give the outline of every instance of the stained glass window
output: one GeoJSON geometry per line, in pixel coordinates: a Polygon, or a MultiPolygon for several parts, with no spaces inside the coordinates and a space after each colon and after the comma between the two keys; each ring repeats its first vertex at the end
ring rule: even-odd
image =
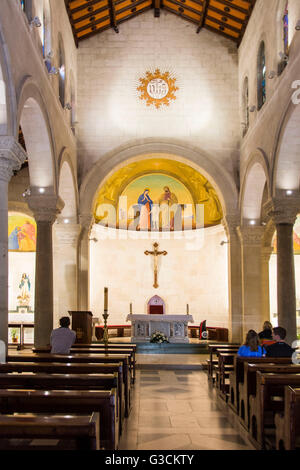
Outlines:
{"type": "Polygon", "coordinates": [[[259,49],[258,60],[258,110],[262,107],[266,100],[266,65],[265,46],[264,42],[262,42],[259,49]]]}
{"type": "Polygon", "coordinates": [[[25,2],[25,0],[20,0],[21,7],[24,12],[25,12],[26,7],[25,2]]]}
{"type": "Polygon", "coordinates": [[[246,134],[249,127],[249,92],[248,77],[246,77],[244,81],[243,94],[243,136],[246,134]]]}
{"type": "Polygon", "coordinates": [[[289,49],[289,18],[288,5],[288,1],[287,1],[284,13],[283,20],[283,31],[284,49],[284,54],[287,55],[288,55],[289,49]]]}

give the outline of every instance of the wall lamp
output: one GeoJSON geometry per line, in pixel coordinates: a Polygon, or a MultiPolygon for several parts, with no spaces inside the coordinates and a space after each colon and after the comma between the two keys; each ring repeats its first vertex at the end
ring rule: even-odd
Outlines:
{"type": "Polygon", "coordinates": [[[70,103],[66,103],[66,105],[64,107],[65,110],[70,110],[68,111],[72,110],[72,105],[70,103]]]}
{"type": "Polygon", "coordinates": [[[297,31],[300,31],[300,20],[298,20],[295,28],[297,31]]]}
{"type": "Polygon", "coordinates": [[[257,109],[255,105],[254,105],[250,107],[249,110],[252,114],[255,110],[256,112],[256,108],[257,109]]]}
{"type": "Polygon", "coordinates": [[[39,18],[39,17],[36,16],[30,23],[30,26],[31,28],[36,27],[38,28],[42,26],[42,24],[39,18]]]}

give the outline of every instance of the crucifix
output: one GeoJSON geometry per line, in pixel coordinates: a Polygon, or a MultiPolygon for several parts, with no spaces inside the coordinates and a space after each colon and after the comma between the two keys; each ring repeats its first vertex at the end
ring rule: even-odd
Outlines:
{"type": "Polygon", "coordinates": [[[165,256],[168,254],[167,251],[158,251],[158,248],[159,244],[155,242],[153,245],[154,249],[154,251],[148,251],[148,250],[143,253],[146,255],[150,255],[154,256],[154,282],[153,286],[154,288],[158,288],[159,286],[157,280],[158,282],[158,256],[161,255],[165,256]]]}

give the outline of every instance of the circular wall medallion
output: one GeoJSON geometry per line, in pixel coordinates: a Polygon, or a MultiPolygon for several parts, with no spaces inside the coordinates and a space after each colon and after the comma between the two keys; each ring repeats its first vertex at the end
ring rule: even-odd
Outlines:
{"type": "Polygon", "coordinates": [[[176,78],[171,76],[170,72],[161,72],[160,69],[157,69],[153,72],[147,71],[144,77],[139,78],[140,87],[139,85],[137,89],[140,93],[139,100],[145,100],[147,106],[154,105],[158,110],[162,105],[169,106],[171,101],[176,99],[175,93],[179,88],[175,86],[176,78]]]}

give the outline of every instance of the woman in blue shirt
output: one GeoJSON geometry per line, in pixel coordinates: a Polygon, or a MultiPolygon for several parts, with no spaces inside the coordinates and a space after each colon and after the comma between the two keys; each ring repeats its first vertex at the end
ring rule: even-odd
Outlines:
{"type": "Polygon", "coordinates": [[[258,334],[253,330],[249,330],[247,334],[245,344],[240,347],[237,354],[240,357],[264,357],[266,353],[265,349],[261,346],[260,347],[260,342],[258,334]]]}

